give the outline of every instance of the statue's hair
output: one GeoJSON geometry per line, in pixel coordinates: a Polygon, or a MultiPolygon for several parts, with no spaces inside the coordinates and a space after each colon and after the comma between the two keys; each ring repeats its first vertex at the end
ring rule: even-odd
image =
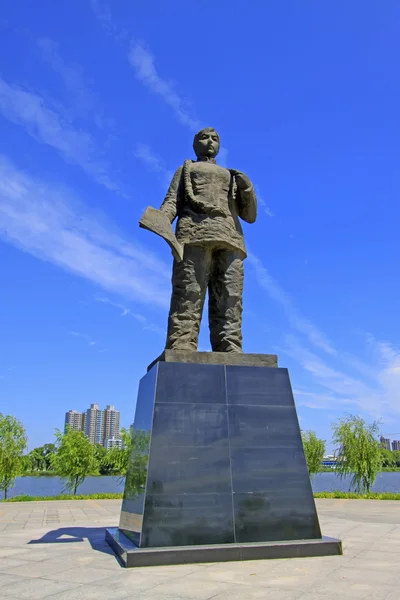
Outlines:
{"type": "Polygon", "coordinates": [[[193,148],[195,151],[196,144],[201,134],[206,133],[213,132],[217,135],[218,139],[218,143],[220,143],[220,139],[219,135],[214,128],[210,127],[207,127],[200,130],[200,131],[195,134],[193,142],[193,148]]]}

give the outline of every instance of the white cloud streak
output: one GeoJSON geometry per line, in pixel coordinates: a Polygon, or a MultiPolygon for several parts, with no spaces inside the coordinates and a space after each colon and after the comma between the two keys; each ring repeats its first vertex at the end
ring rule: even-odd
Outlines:
{"type": "Polygon", "coordinates": [[[96,341],[90,336],[89,335],[74,331],[69,331],[68,334],[75,337],[85,340],[88,346],[95,350],[99,353],[103,353],[107,351],[108,350],[101,345],[101,344],[96,341]]]}
{"type": "Polygon", "coordinates": [[[0,156],[0,238],[24,251],[41,259],[55,264],[100,286],[104,289],[140,303],[167,308],[169,299],[169,267],[145,248],[124,239],[108,221],[101,222],[99,216],[95,219],[78,201],[69,189],[52,185],[24,174],[5,158],[0,156]]]}
{"type": "Polygon", "coordinates": [[[116,192],[120,192],[120,184],[112,180],[109,174],[109,166],[106,161],[102,160],[93,138],[90,134],[85,131],[74,128],[68,121],[55,111],[45,106],[43,99],[33,92],[27,91],[16,85],[10,85],[0,77],[0,113],[8,120],[13,123],[24,127],[29,135],[39,142],[56,149],[66,162],[79,165],[82,169],[98,183],[110,190],[116,192]]]}
{"type": "Polygon", "coordinates": [[[126,30],[120,30],[114,23],[112,18],[110,6],[105,2],[100,1],[102,0],[90,0],[91,7],[94,14],[100,23],[103,29],[107,34],[107,35],[111,36],[118,41],[123,40],[127,35],[126,30]]]}
{"type": "Polygon", "coordinates": [[[273,300],[282,306],[291,325],[300,333],[304,335],[312,345],[332,355],[337,354],[332,345],[322,332],[320,332],[316,326],[308,320],[299,314],[288,294],[282,289],[278,283],[269,273],[257,256],[250,252],[248,254],[248,260],[253,267],[256,279],[261,288],[265,290],[273,300]]]}
{"type": "Polygon", "coordinates": [[[257,196],[257,198],[258,202],[262,209],[265,214],[270,217],[274,217],[275,216],[273,212],[269,209],[266,202],[261,194],[257,185],[255,185],[255,189],[257,196]]]}
{"type": "Polygon", "coordinates": [[[59,53],[58,48],[58,44],[52,40],[46,38],[42,38],[36,41],[39,48],[43,59],[51,66],[53,70],[59,74],[67,91],[73,96],[74,104],[86,115],[96,102],[94,96],[89,90],[84,76],[82,70],[79,66],[72,66],[67,64],[59,53]]]}
{"type": "Polygon", "coordinates": [[[178,95],[174,88],[172,83],[162,78],[159,74],[155,66],[155,60],[152,54],[145,47],[143,43],[134,41],[128,55],[129,61],[135,72],[137,78],[149,89],[155,94],[161,97],[165,103],[171,107],[178,121],[182,124],[186,126],[191,130],[196,131],[202,127],[200,121],[190,115],[187,110],[184,100],[178,95]]]}
{"type": "Polygon", "coordinates": [[[145,330],[166,336],[166,328],[163,328],[148,320],[149,319],[142,314],[134,311],[122,304],[109,299],[110,298],[102,296],[98,296],[94,299],[97,301],[111,306],[119,310],[121,317],[126,317],[128,316],[132,318],[136,321],[142,326],[142,330],[145,330]]]}
{"type": "Polygon", "coordinates": [[[285,343],[281,351],[300,363],[303,369],[312,376],[312,382],[323,388],[323,393],[319,390],[312,391],[297,389],[295,395],[299,403],[309,407],[330,409],[334,408],[354,406],[359,410],[365,411],[377,418],[391,414],[400,415],[400,352],[387,343],[384,344],[385,350],[390,349],[389,353],[382,351],[382,343],[376,342],[374,349],[376,357],[375,363],[363,366],[370,371],[370,382],[350,374],[346,371],[350,365],[344,360],[345,369],[333,367],[314,353],[305,348],[295,336],[290,335],[285,338],[285,343]]]}
{"type": "Polygon", "coordinates": [[[167,169],[163,160],[153,153],[149,145],[145,144],[137,144],[134,151],[134,156],[142,161],[150,170],[161,175],[164,184],[168,187],[170,185],[174,172],[168,169],[167,169]]]}

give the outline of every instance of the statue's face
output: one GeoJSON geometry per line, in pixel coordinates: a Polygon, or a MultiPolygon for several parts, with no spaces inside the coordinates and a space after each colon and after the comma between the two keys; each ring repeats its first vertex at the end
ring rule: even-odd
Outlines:
{"type": "Polygon", "coordinates": [[[194,143],[194,149],[197,157],[202,157],[215,158],[219,151],[220,146],[219,137],[217,133],[213,130],[203,130],[198,134],[194,143]]]}

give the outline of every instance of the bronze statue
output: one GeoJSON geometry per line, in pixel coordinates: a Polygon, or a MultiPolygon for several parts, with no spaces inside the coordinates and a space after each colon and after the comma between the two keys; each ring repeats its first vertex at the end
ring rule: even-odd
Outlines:
{"type": "Polygon", "coordinates": [[[217,132],[211,128],[206,128],[195,134],[193,146],[198,161],[187,160],[175,173],[164,201],[159,211],[149,208],[139,224],[163,236],[171,247],[175,258],[173,267],[172,282],[173,286],[169,316],[166,349],[185,351],[196,351],[205,297],[207,289],[209,294],[209,323],[211,347],[214,352],[242,352],[242,317],[243,261],[247,256],[239,217],[250,224],[256,220],[257,204],[254,189],[248,177],[239,171],[226,169],[217,165],[215,159],[219,151],[220,141],[217,132]],[[168,229],[177,217],[176,238],[168,229]]]}

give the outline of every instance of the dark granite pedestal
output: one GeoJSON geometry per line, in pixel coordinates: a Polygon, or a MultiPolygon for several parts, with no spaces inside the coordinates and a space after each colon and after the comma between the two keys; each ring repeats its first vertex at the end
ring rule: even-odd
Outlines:
{"type": "Polygon", "coordinates": [[[156,363],[140,382],[134,429],[140,441],[140,448],[133,452],[127,475],[119,529],[107,531],[106,539],[127,566],[302,556],[341,554],[341,541],[322,538],[303,450],[297,416],[287,369],[270,366],[246,366],[162,361],[156,363]]]}

